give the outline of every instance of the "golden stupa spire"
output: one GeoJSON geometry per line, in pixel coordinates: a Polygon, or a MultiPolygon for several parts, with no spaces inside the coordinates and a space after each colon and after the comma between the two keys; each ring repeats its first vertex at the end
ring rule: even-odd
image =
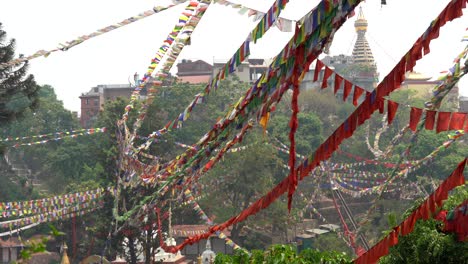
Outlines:
{"type": "Polygon", "coordinates": [[[357,19],[354,24],[357,32],[362,31],[367,31],[367,28],[368,24],[363,12],[362,7],[362,5],[359,10],[359,13],[357,19]]]}
{"type": "Polygon", "coordinates": [[[61,264],[70,264],[70,262],[67,254],[67,250],[68,248],[65,242],[64,243],[62,249],[62,255],[61,264]]]}

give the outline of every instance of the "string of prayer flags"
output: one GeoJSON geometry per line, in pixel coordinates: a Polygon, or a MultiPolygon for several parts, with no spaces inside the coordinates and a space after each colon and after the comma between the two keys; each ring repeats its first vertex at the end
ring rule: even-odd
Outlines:
{"type": "Polygon", "coordinates": [[[175,6],[176,5],[172,4],[167,6],[155,6],[152,10],[148,10],[137,15],[126,19],[116,24],[111,25],[100,29],[90,34],[81,36],[73,40],[68,41],[64,44],[59,44],[59,47],[49,50],[40,50],[29,56],[20,57],[5,63],[0,63],[0,69],[8,67],[11,67],[30,60],[41,57],[47,57],[51,54],[58,51],[66,51],[73,47],[86,41],[90,39],[104,34],[114,30],[138,21],[175,6]]]}
{"type": "MultiPolygon", "coordinates": [[[[228,77],[230,73],[234,72],[237,67],[250,55],[250,37],[247,38],[238,49],[229,61],[215,74],[211,78],[205,88],[203,93],[197,94],[194,99],[176,119],[167,123],[167,125],[163,128],[153,132],[148,136],[148,140],[143,144],[138,147],[138,151],[141,150],[148,149],[150,145],[154,142],[156,138],[172,130],[172,129],[181,128],[183,123],[187,120],[196,105],[204,103],[205,99],[210,93],[212,89],[217,90],[220,81],[228,77]]],[[[276,0],[270,8],[269,10],[275,10],[274,16],[271,16],[272,11],[268,11],[257,25],[253,31],[267,30],[271,27],[265,28],[264,25],[275,22],[281,12],[284,8],[288,1],[284,0],[276,0]],[[268,20],[271,22],[264,22],[268,20]]]]}
{"type": "Polygon", "coordinates": [[[100,188],[92,190],[83,191],[83,192],[72,193],[34,200],[5,202],[0,202],[0,217],[7,217],[14,216],[14,217],[37,212],[42,212],[47,210],[51,207],[57,207],[57,208],[80,202],[85,202],[98,199],[104,195],[105,193],[109,193],[113,194],[115,190],[113,187],[109,187],[105,188],[100,188]]]}
{"type": "MultiPolygon", "coordinates": [[[[438,36],[439,29],[448,22],[461,16],[462,10],[466,4],[465,0],[456,0],[450,2],[437,18],[435,22],[431,24],[426,32],[416,42],[407,54],[402,59],[379,85],[377,89],[361,103],[358,107],[332,135],[301,165],[297,169],[302,179],[308,175],[320,162],[330,157],[344,139],[350,137],[354,132],[358,124],[362,124],[365,120],[369,119],[371,114],[380,107],[376,99],[380,98],[399,88],[404,78],[405,71],[411,71],[419,59],[423,57],[422,50],[423,48],[426,54],[429,52],[429,43],[438,36]],[[341,135],[338,139],[336,135],[341,135]]],[[[222,230],[231,225],[244,220],[250,215],[254,214],[267,207],[287,190],[289,185],[289,177],[287,177],[276,186],[265,196],[255,202],[245,210],[238,215],[221,224],[210,228],[210,231],[204,234],[189,238],[177,246],[173,247],[164,246],[165,252],[176,252],[187,244],[206,238],[215,231],[222,230]]],[[[345,12],[354,9],[352,3],[345,1],[346,5],[342,5],[342,11],[345,12]]]]}
{"type": "MultiPolygon", "coordinates": [[[[139,82],[138,85],[132,93],[129,104],[125,107],[125,111],[122,117],[123,122],[127,121],[130,110],[134,108],[135,103],[141,91],[151,79],[153,73],[159,64],[165,57],[167,52],[172,48],[177,45],[185,45],[182,43],[174,43],[177,37],[182,31],[185,27],[190,18],[193,16],[199,3],[198,1],[190,1],[183,11],[179,17],[179,22],[177,23],[159,48],[154,57],[151,61],[151,63],[143,77],[139,82]]],[[[161,73],[157,75],[159,76],[164,77],[168,74],[161,73]]],[[[160,84],[157,80],[154,84],[160,84]]]]}
{"type": "Polygon", "coordinates": [[[41,223],[59,220],[64,218],[73,213],[78,213],[83,210],[90,208],[94,208],[103,204],[94,200],[92,201],[78,204],[73,206],[61,208],[57,210],[54,210],[24,218],[0,222],[0,227],[5,228],[13,227],[17,227],[27,225],[34,223],[41,223]]]}
{"type": "MultiPolygon", "coordinates": [[[[190,190],[186,189],[184,193],[189,203],[192,204],[195,211],[199,217],[203,220],[209,225],[213,225],[214,222],[211,220],[201,208],[195,200],[192,195],[190,190]]],[[[225,243],[233,248],[234,250],[241,249],[248,253],[247,249],[242,248],[233,241],[223,233],[218,231],[216,234],[219,238],[225,240],[225,243]]]]}
{"type": "MultiPolygon", "coordinates": [[[[347,80],[342,77],[319,60],[317,58],[314,75],[314,79],[322,83],[321,86],[322,89],[329,87],[328,77],[335,77],[334,88],[335,95],[341,88],[341,82],[344,81],[344,91],[343,100],[345,101],[354,86],[353,98],[352,100],[354,105],[357,106],[360,98],[363,94],[369,95],[369,92],[347,80]],[[325,68],[323,76],[319,75],[324,66],[325,68]]],[[[435,119],[435,113],[425,114],[429,119],[425,128],[429,130],[432,130],[435,124],[437,133],[449,130],[460,130],[465,128],[468,129],[468,126],[463,126],[467,117],[466,113],[460,113],[456,112],[452,113],[446,112],[438,112],[437,119],[435,119]]],[[[459,77],[463,75],[464,66],[460,66],[461,62],[461,59],[466,58],[468,51],[468,45],[461,54],[457,56],[455,65],[459,65],[457,68],[462,70],[449,72],[442,78],[439,78],[445,80],[435,87],[433,92],[434,96],[429,105],[425,104],[432,107],[442,100],[442,96],[446,94],[447,87],[452,87],[457,82],[459,78],[454,78],[452,72],[456,72],[459,74],[454,77],[459,77]]],[[[425,113],[432,110],[411,107],[410,118],[410,129],[415,132],[424,110],[425,113]]],[[[400,105],[396,102],[382,97],[382,107],[383,105],[383,101],[387,101],[388,124],[391,124],[400,105]]]]}
{"type": "Polygon", "coordinates": [[[251,33],[251,37],[254,43],[255,43],[268,31],[271,26],[273,26],[279,17],[280,13],[280,10],[284,9],[284,8],[289,1],[290,0],[275,0],[275,2],[272,7],[271,7],[260,21],[257,26],[251,33]]]}
{"type": "Polygon", "coordinates": [[[67,131],[60,132],[56,132],[45,134],[36,135],[30,136],[25,136],[15,137],[9,136],[0,140],[0,142],[4,142],[21,141],[27,139],[32,139],[50,137],[55,137],[64,135],[68,135],[83,132],[89,132],[94,133],[92,132],[103,130],[102,132],[103,132],[107,131],[105,127],[101,128],[98,128],[82,129],[67,131]]]}
{"type": "Polygon", "coordinates": [[[56,221],[60,220],[62,221],[70,218],[74,218],[78,216],[82,216],[90,213],[102,207],[102,205],[97,205],[99,206],[88,208],[67,214],[60,217],[48,214],[47,217],[39,219],[41,220],[31,224],[12,230],[13,226],[9,226],[10,230],[6,232],[0,233],[0,237],[11,236],[11,235],[34,227],[42,223],[56,221]]]}
{"type": "MultiPolygon", "coordinates": [[[[377,160],[373,160],[353,154],[346,152],[338,148],[336,151],[337,153],[342,154],[346,156],[354,159],[357,161],[361,161],[364,163],[356,163],[359,165],[382,165],[387,168],[393,168],[397,165],[393,163],[379,161],[377,160]]],[[[400,168],[405,168],[403,167],[411,166],[411,162],[409,163],[400,165],[400,168]]]]}
{"type": "MultiPolygon", "coordinates": [[[[214,3],[226,6],[229,6],[233,8],[239,9],[238,13],[242,15],[247,13],[249,17],[251,16],[255,16],[255,20],[262,18],[262,17],[266,14],[258,10],[244,6],[240,4],[233,3],[229,1],[225,0],[215,0],[214,3]]],[[[273,24],[281,31],[284,32],[291,32],[291,28],[293,23],[293,21],[288,19],[282,18],[277,17],[276,21],[277,22],[273,24]]]]}
{"type": "MultiPolygon", "coordinates": [[[[307,198],[303,193],[299,191],[299,194],[303,199],[306,204],[306,206],[302,209],[301,213],[304,214],[306,209],[310,209],[312,213],[316,215],[323,223],[327,224],[331,224],[313,205],[312,203],[313,199],[307,199],[307,198]]],[[[335,230],[336,234],[349,246],[350,246],[349,240],[348,242],[343,235],[343,233],[338,230],[335,230]]]]}
{"type": "MultiPolygon", "coordinates": [[[[12,146],[12,147],[17,148],[23,146],[30,146],[34,145],[45,144],[50,142],[57,141],[67,138],[75,138],[79,136],[90,135],[92,135],[98,133],[103,133],[107,131],[108,130],[104,127],[105,128],[96,128],[80,130],[70,132],[60,133],[54,133],[56,136],[54,138],[46,139],[38,141],[25,143],[17,143],[13,145],[12,146]],[[82,132],[77,132],[77,131],[81,131],[82,132]],[[73,132],[74,134],[71,133],[73,132]]],[[[45,135],[44,137],[50,136],[50,133],[49,135],[45,135]]]]}
{"type": "Polygon", "coordinates": [[[399,225],[393,228],[391,232],[365,253],[357,257],[354,262],[358,264],[363,263],[375,263],[383,256],[387,255],[390,247],[398,244],[398,236],[405,236],[413,231],[415,225],[417,220],[422,219],[427,220],[430,216],[435,214],[437,209],[443,205],[445,199],[447,199],[449,191],[450,191],[456,187],[465,184],[465,179],[463,173],[467,161],[465,158],[457,167],[447,179],[427,198],[423,201],[419,207],[414,210],[412,214],[408,217],[399,225]]]}
{"type": "MultiPolygon", "coordinates": [[[[191,11],[187,15],[187,21],[184,21],[186,24],[180,32],[176,32],[173,36],[173,43],[168,50],[167,57],[161,68],[157,71],[155,80],[153,80],[153,85],[148,91],[146,100],[142,104],[138,112],[137,118],[133,126],[133,133],[129,140],[128,145],[132,147],[138,129],[141,127],[142,123],[146,116],[146,113],[149,107],[154,100],[156,90],[154,86],[160,86],[170,73],[170,71],[180,54],[186,45],[190,44],[191,35],[211,3],[211,1],[205,0],[200,0],[196,1],[191,1],[187,9],[191,11]]],[[[150,78],[155,67],[150,66],[152,71],[146,73],[142,81],[143,86],[146,83],[145,78],[150,78]]],[[[186,15],[185,11],[182,16],[186,15]]],[[[159,64],[156,60],[155,64],[159,64]]]]}

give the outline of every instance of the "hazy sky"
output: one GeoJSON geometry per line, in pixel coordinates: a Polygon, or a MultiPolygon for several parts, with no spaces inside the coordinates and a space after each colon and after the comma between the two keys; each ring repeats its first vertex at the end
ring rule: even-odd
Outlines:
{"type": "MultiPolygon", "coordinates": [[[[181,5],[85,42],[65,52],[55,52],[47,58],[39,58],[31,61],[30,73],[34,74],[39,84],[51,84],[67,109],[79,111],[80,103],[79,96],[99,84],[117,84],[128,83],[135,72],[143,74],[162,42],[175,24],[184,5],[181,5]]],[[[0,0],[0,21],[9,37],[17,40],[16,52],[29,55],[41,49],[50,50],[81,35],[88,34],[129,17],[150,9],[156,5],[164,5],[168,1],[131,0],[88,0],[74,1],[52,0],[0,0]]],[[[369,25],[367,37],[376,59],[381,78],[385,76],[428,26],[432,20],[450,0],[387,0],[388,5],[381,7],[380,0],[369,0],[362,4],[369,25]]],[[[239,15],[236,10],[225,6],[213,5],[207,12],[192,36],[192,45],[187,47],[181,55],[180,59],[202,59],[208,62],[213,60],[230,58],[253,28],[254,22],[246,16],[239,15]]],[[[468,16],[465,10],[465,16],[443,27],[439,38],[431,43],[431,53],[418,63],[416,70],[435,77],[450,67],[453,59],[467,44],[460,41],[468,25],[468,16]]],[[[273,29],[258,43],[252,46],[251,58],[270,58],[276,55],[293,34],[273,29]]],[[[338,32],[331,49],[331,54],[350,54],[356,37],[353,25],[355,18],[351,18],[338,32]]],[[[291,0],[282,16],[291,19],[298,19],[319,2],[316,0],[291,0]]],[[[270,6],[273,0],[238,1],[264,11],[270,6]]],[[[468,96],[468,82],[464,79],[460,86],[461,93],[468,96]]]]}

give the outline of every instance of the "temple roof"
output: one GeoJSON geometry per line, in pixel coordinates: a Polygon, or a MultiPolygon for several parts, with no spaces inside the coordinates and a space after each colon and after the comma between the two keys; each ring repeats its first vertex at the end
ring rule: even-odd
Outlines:
{"type": "Polygon", "coordinates": [[[427,76],[419,72],[415,72],[413,71],[411,72],[406,73],[405,80],[422,80],[426,81],[432,78],[427,76]]]}

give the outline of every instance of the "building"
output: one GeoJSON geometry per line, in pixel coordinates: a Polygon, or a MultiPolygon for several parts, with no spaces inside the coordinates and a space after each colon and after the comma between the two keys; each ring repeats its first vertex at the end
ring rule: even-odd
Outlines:
{"type": "Polygon", "coordinates": [[[325,225],[321,225],[317,228],[306,229],[304,233],[296,235],[295,240],[296,243],[299,251],[310,248],[314,248],[314,243],[318,237],[331,233],[335,233],[340,232],[340,226],[333,224],[323,224],[325,225]]]}
{"type": "MultiPolygon", "coordinates": [[[[419,98],[425,100],[430,100],[433,96],[433,89],[441,83],[437,80],[431,80],[431,77],[423,75],[422,73],[416,72],[409,72],[405,74],[405,79],[401,86],[402,90],[406,89],[412,91],[411,98],[419,98]]],[[[443,107],[449,110],[461,109],[461,99],[459,99],[459,90],[458,85],[455,85],[450,91],[444,100],[443,107]]]]}
{"type": "Polygon", "coordinates": [[[177,70],[178,82],[193,84],[208,83],[212,75],[213,70],[213,66],[206,62],[202,60],[195,60],[195,61],[182,59],[184,60],[177,64],[178,72],[177,70]]]}
{"type": "MultiPolygon", "coordinates": [[[[80,123],[83,128],[88,128],[92,126],[96,119],[99,113],[103,108],[105,102],[109,100],[112,101],[119,97],[129,98],[133,91],[134,91],[135,87],[130,84],[108,84],[104,85],[99,85],[91,89],[88,93],[84,93],[79,97],[81,101],[81,110],[80,123]]],[[[146,95],[146,91],[144,88],[141,92],[142,97],[146,95]]]]}
{"type": "Polygon", "coordinates": [[[468,96],[460,96],[459,99],[459,111],[462,112],[468,113],[468,96]]]}
{"type": "MultiPolygon", "coordinates": [[[[251,83],[255,82],[261,75],[267,71],[268,67],[264,59],[247,59],[247,61],[242,62],[236,69],[233,74],[238,77],[240,81],[244,82],[251,83]]],[[[227,61],[220,60],[216,61],[215,59],[213,67],[213,75],[218,74],[216,73],[224,68],[227,61]]]]}
{"type": "MultiPolygon", "coordinates": [[[[224,69],[227,60],[214,60],[213,65],[210,64],[202,60],[184,60],[177,64],[178,71],[177,74],[179,82],[193,84],[208,83],[211,77],[218,73],[222,69],[224,69]]],[[[249,59],[240,65],[239,65],[233,75],[237,76],[243,82],[253,83],[260,75],[267,71],[268,67],[264,59],[249,59]]]]}
{"type": "MultiPolygon", "coordinates": [[[[172,235],[176,240],[177,244],[181,244],[186,238],[191,236],[204,233],[208,230],[210,226],[206,225],[176,225],[172,226],[172,235]]],[[[195,260],[199,256],[206,250],[207,240],[201,240],[196,243],[189,245],[185,246],[180,253],[188,258],[195,260]]],[[[233,254],[233,248],[226,244],[224,239],[221,239],[215,235],[210,236],[211,243],[210,246],[211,250],[217,253],[229,254],[233,254]]],[[[228,237],[230,237],[230,230],[226,230],[222,232],[228,237]]]]}
{"type": "Polygon", "coordinates": [[[6,263],[11,263],[17,261],[20,257],[20,251],[24,248],[23,244],[19,241],[19,239],[15,237],[12,237],[5,241],[0,239],[0,255],[1,263],[8,264],[6,263]]]}

